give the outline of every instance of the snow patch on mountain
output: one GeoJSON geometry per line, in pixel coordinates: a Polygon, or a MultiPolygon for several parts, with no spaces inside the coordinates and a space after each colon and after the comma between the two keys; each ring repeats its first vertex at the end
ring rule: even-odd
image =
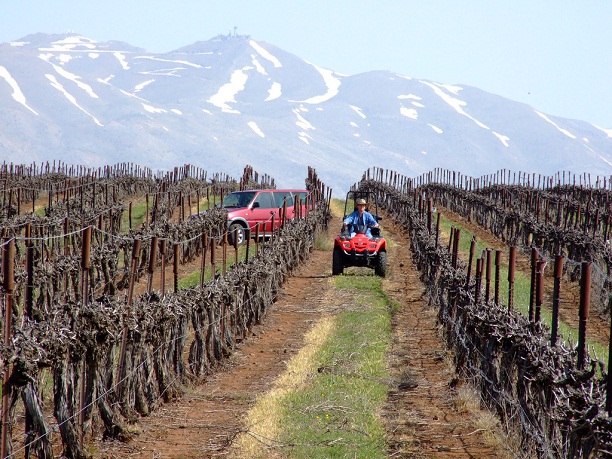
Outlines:
{"type": "Polygon", "coordinates": [[[567,130],[562,128],[545,115],[542,113],[536,110],[534,110],[535,113],[542,118],[552,125],[558,130],[565,135],[573,139],[577,139],[575,138],[577,137],[567,130]]]}
{"type": "Polygon", "coordinates": [[[119,52],[113,52],[113,55],[116,57],[120,64],[123,70],[128,70],[131,68],[130,67],[126,60],[125,55],[119,52]]]}
{"type": "Polygon", "coordinates": [[[282,94],[282,89],[281,84],[277,82],[273,82],[272,85],[268,91],[268,95],[266,99],[263,101],[270,101],[279,98],[282,94]]]}
{"type": "Polygon", "coordinates": [[[408,107],[401,106],[400,108],[400,112],[402,115],[415,120],[418,118],[418,113],[416,109],[406,108],[408,107]]]}
{"type": "Polygon", "coordinates": [[[458,113],[472,120],[479,126],[485,129],[489,130],[490,128],[464,111],[462,107],[467,106],[467,102],[464,101],[451,96],[443,91],[442,88],[446,89],[456,95],[462,88],[455,86],[439,84],[435,84],[425,81],[420,82],[432,88],[436,94],[445,102],[449,105],[458,113]]]}
{"type": "Polygon", "coordinates": [[[235,95],[244,90],[246,83],[248,79],[248,75],[241,69],[233,71],[230,78],[230,82],[225,84],[219,88],[218,92],[207,100],[210,103],[220,108],[224,112],[229,113],[240,114],[240,111],[234,109],[228,105],[228,102],[236,103],[235,95]]]}
{"type": "Polygon", "coordinates": [[[36,115],[39,114],[27,104],[25,96],[17,83],[6,68],[0,65],[0,78],[2,78],[11,86],[12,90],[12,98],[19,103],[36,115]]]}
{"type": "Polygon", "coordinates": [[[269,61],[273,64],[275,68],[281,68],[282,66],[281,62],[274,56],[266,50],[253,40],[250,40],[249,43],[263,58],[268,60],[269,61]]]}
{"type": "Polygon", "coordinates": [[[322,76],[325,84],[327,88],[327,92],[321,95],[312,97],[308,99],[301,101],[291,101],[294,102],[298,102],[312,104],[319,104],[329,100],[334,97],[339,93],[339,88],[341,84],[341,80],[333,76],[335,71],[322,68],[317,66],[313,64],[311,64],[322,76]]]}
{"type": "Polygon", "coordinates": [[[136,85],[134,89],[134,93],[140,92],[143,89],[150,84],[156,81],[154,80],[156,79],[150,79],[136,85]]]}
{"type": "Polygon", "coordinates": [[[96,124],[100,126],[103,126],[99,120],[78,104],[75,97],[70,94],[57,80],[54,75],[49,74],[45,74],[46,78],[51,82],[51,86],[63,93],[66,98],[75,106],[84,113],[93,119],[96,124]]]}
{"type": "Polygon", "coordinates": [[[184,60],[168,59],[163,59],[158,57],[152,56],[137,56],[133,58],[136,59],[146,59],[163,62],[177,63],[178,64],[190,66],[194,68],[202,68],[202,66],[201,65],[184,60]]]}
{"type": "Polygon", "coordinates": [[[91,97],[97,99],[98,97],[97,95],[89,85],[80,81],[80,77],[54,64],[51,64],[56,72],[61,76],[69,80],[73,81],[76,85],[87,93],[91,97]]]}
{"type": "Polygon", "coordinates": [[[247,124],[256,134],[263,138],[265,138],[265,136],[261,129],[259,127],[256,122],[252,121],[248,121],[247,124]]]}
{"type": "Polygon", "coordinates": [[[492,131],[495,136],[500,140],[505,147],[509,147],[508,141],[510,140],[509,137],[502,135],[494,131],[492,131]]]}
{"type": "Polygon", "coordinates": [[[301,128],[305,130],[315,130],[315,127],[302,116],[296,108],[292,111],[296,114],[298,120],[296,121],[296,125],[301,128]]]}
{"type": "Polygon", "coordinates": [[[600,127],[596,125],[593,126],[595,127],[605,133],[606,133],[609,138],[612,138],[612,129],[605,129],[600,127]]]}
{"type": "Polygon", "coordinates": [[[355,111],[361,118],[366,119],[366,115],[364,113],[363,115],[362,109],[358,107],[353,105],[349,105],[349,107],[355,111]]]}

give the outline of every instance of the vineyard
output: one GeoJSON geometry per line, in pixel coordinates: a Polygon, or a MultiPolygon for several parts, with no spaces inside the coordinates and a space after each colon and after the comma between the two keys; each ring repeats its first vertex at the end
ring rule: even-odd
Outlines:
{"type": "Polygon", "coordinates": [[[586,333],[592,296],[594,310],[609,317],[610,249],[607,242],[610,229],[610,192],[605,182],[596,182],[601,188],[569,184],[548,178],[536,183],[504,184],[505,174],[477,180],[460,181],[454,173],[439,171],[414,179],[377,169],[366,173],[358,187],[379,193],[379,200],[393,217],[405,227],[410,236],[413,255],[428,288],[430,303],[435,306],[449,347],[454,350],[457,371],[479,388],[483,402],[498,415],[507,431],[520,438],[525,457],[607,457],[612,455],[612,379],[606,368],[610,368],[610,361],[603,362],[587,352],[586,333]],[[508,245],[508,297],[504,305],[499,296],[501,250],[485,250],[477,261],[473,275],[474,239],[466,263],[457,256],[461,229],[452,227],[448,247],[439,243],[440,215],[446,208],[481,226],[508,245]],[[578,342],[557,336],[561,278],[566,286],[577,282],[580,290],[580,304],[571,305],[578,320],[578,342]],[[528,314],[514,311],[513,293],[514,259],[517,249],[531,254],[531,283],[528,314]],[[553,278],[552,323],[550,328],[542,323],[544,275],[553,278]]]}
{"type": "MultiPolygon", "coordinates": [[[[96,438],[125,441],[132,435],[128,426],[177,397],[186,383],[196,384],[216,369],[265,317],[286,278],[311,254],[317,230],[328,223],[331,192],[310,168],[304,182],[310,193],[304,207],[295,202],[296,219],[286,219],[286,205],[270,216],[281,224],[269,234],[256,232],[242,247],[228,245],[227,212],[216,204],[227,194],[238,189],[275,188],[274,180],[247,167],[239,180],[186,166],[164,174],[127,164],[95,170],[57,165],[18,167],[0,166],[2,239],[1,245],[2,409],[1,457],[88,458],[87,443],[96,438]],[[181,267],[197,265],[196,276],[181,267]]],[[[458,375],[477,388],[486,407],[497,414],[505,431],[519,440],[525,457],[553,458],[612,457],[612,382],[610,349],[594,350],[587,332],[591,320],[609,329],[612,250],[608,241],[612,228],[612,182],[563,173],[550,177],[504,172],[476,179],[440,169],[413,179],[379,168],[368,170],[354,188],[375,193],[386,214],[405,230],[431,306],[435,310],[458,375]],[[441,226],[446,213],[478,226],[500,244],[476,254],[477,240],[472,235],[467,251],[459,249],[467,231],[452,220],[447,239],[441,226]],[[523,311],[519,297],[519,270],[529,269],[527,303],[523,311]],[[519,253],[529,259],[529,267],[519,267],[519,253]],[[567,314],[571,333],[561,323],[567,314]]]]}
{"type": "Polygon", "coordinates": [[[214,206],[225,194],[238,189],[274,187],[274,182],[247,167],[239,181],[220,174],[207,180],[205,172],[186,166],[160,176],[127,164],[96,171],[48,165],[45,169],[4,167],[2,206],[2,291],[3,307],[2,376],[2,457],[88,457],[85,445],[90,438],[125,439],[130,435],[125,426],[179,395],[180,383],[201,378],[231,354],[236,342],[247,337],[252,326],[262,320],[286,276],[311,251],[316,228],[326,221],[326,189],[311,169],[304,181],[310,193],[301,216],[302,206],[296,201],[297,219],[285,220],[286,206],[270,216],[282,222],[276,231],[236,248],[233,264],[228,256],[226,210],[214,206]],[[190,286],[179,288],[180,265],[200,259],[200,277],[190,286]],[[166,267],[172,266],[172,289],[166,287],[166,267]],[[141,278],[148,287],[139,293],[135,287],[141,278]],[[157,277],[159,289],[152,288],[157,277]]]}

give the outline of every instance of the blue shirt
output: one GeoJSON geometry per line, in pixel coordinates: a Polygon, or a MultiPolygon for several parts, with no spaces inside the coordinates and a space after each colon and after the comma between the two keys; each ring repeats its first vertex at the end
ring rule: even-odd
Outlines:
{"type": "MultiPolygon", "coordinates": [[[[366,232],[366,236],[372,237],[372,235],[369,227],[377,224],[377,222],[374,218],[370,212],[364,211],[362,216],[360,217],[357,209],[345,218],[344,222],[348,225],[360,226],[367,226],[368,228],[366,232]]],[[[353,233],[354,231],[350,231],[353,233]]]]}

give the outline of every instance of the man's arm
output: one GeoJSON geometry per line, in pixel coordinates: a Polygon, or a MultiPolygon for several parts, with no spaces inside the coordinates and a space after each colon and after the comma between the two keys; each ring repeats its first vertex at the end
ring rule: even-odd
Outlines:
{"type": "Polygon", "coordinates": [[[378,223],[374,217],[369,213],[368,212],[367,220],[366,224],[371,227],[377,227],[378,225],[378,223]]]}
{"type": "Polygon", "coordinates": [[[354,222],[354,212],[347,216],[343,222],[343,225],[353,224],[354,222]]]}

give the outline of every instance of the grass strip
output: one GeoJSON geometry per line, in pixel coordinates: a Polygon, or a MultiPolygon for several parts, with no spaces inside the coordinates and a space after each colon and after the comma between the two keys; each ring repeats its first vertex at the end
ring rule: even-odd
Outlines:
{"type": "Polygon", "coordinates": [[[386,454],[384,426],[377,414],[386,400],[388,375],[385,364],[385,355],[391,339],[391,319],[390,302],[382,291],[380,278],[370,275],[349,275],[334,278],[336,288],[345,291],[343,295],[349,300],[347,310],[336,315],[333,330],[317,351],[313,357],[307,382],[300,390],[290,392],[282,399],[280,424],[283,428],[278,439],[285,445],[289,445],[283,452],[292,458],[318,458],[351,457],[385,458],[386,454]]]}

